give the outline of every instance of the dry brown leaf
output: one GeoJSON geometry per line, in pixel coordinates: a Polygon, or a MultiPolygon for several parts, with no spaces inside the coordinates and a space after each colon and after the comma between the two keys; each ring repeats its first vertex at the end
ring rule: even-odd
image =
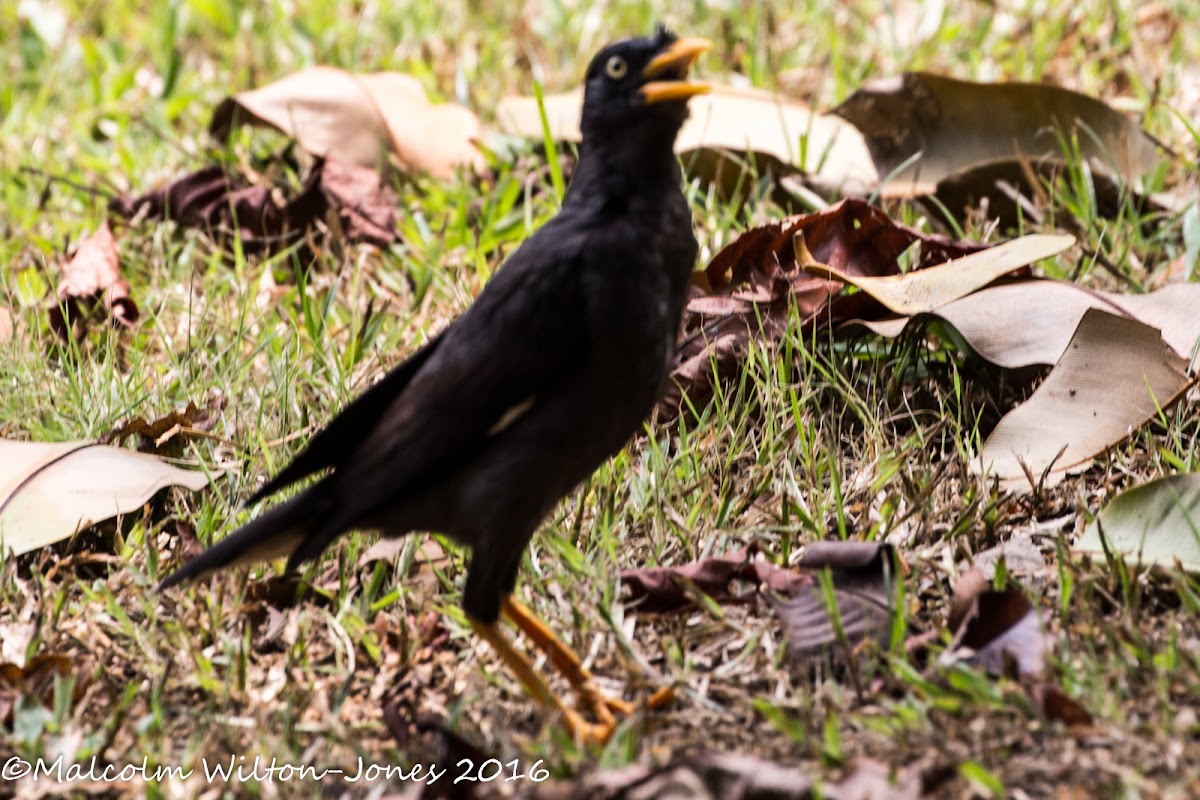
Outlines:
{"type": "Polygon", "coordinates": [[[833,111],[853,123],[863,134],[880,174],[888,177],[884,194],[908,197],[936,192],[939,183],[968,168],[1001,159],[1020,159],[1033,163],[1062,158],[1062,137],[1076,140],[1082,155],[1099,174],[1113,176],[1134,187],[1159,164],[1163,148],[1132,121],[1098,99],[1049,84],[1019,83],[979,83],[926,73],[916,72],[869,83],[833,111]],[[901,166],[918,154],[917,161],[901,170],[901,166]]]}
{"type": "MultiPolygon", "coordinates": [[[[73,662],[66,656],[59,654],[39,654],[23,665],[12,663],[0,663],[0,726],[10,726],[12,722],[12,712],[17,702],[22,695],[34,698],[48,708],[53,704],[55,677],[70,675],[73,662]]],[[[75,688],[75,699],[81,697],[84,686],[81,681],[75,688]]]]}
{"type": "Polygon", "coordinates": [[[73,337],[78,342],[86,335],[88,318],[100,309],[114,326],[132,327],[139,317],[137,305],[129,295],[129,284],[120,276],[118,248],[108,223],[104,221],[94,234],[81,242],[75,253],[63,267],[57,294],[57,302],[49,311],[50,326],[62,340],[73,337]]]}
{"type": "Polygon", "coordinates": [[[217,236],[236,234],[245,250],[276,252],[303,238],[307,229],[326,220],[330,211],[338,216],[337,225],[347,240],[385,247],[397,240],[398,201],[391,187],[383,182],[375,170],[328,158],[315,161],[299,194],[281,204],[273,186],[248,185],[245,178],[226,172],[222,166],[206,167],[142,195],[117,197],[110,204],[110,212],[129,219],[171,219],[182,226],[199,228],[217,236]]]}
{"type": "Polygon", "coordinates": [[[752,593],[736,593],[732,587],[735,581],[763,584],[774,591],[788,593],[800,582],[806,578],[771,564],[761,557],[756,546],[729,555],[709,558],[678,567],[640,568],[621,571],[620,582],[628,591],[627,601],[638,611],[649,613],[666,613],[690,606],[697,590],[719,603],[742,602],[753,597],[752,593]]]}
{"type": "Polygon", "coordinates": [[[376,168],[385,162],[383,156],[389,149],[401,170],[427,173],[438,178],[450,178],[458,167],[482,168],[484,158],[474,143],[482,134],[478,120],[471,111],[454,104],[432,105],[418,80],[398,73],[354,74],[334,67],[312,66],[262,87],[237,94],[222,101],[214,111],[210,129],[214,136],[225,137],[231,128],[246,120],[271,126],[294,138],[304,150],[318,156],[329,157],[365,168],[376,168]]]}
{"type": "Polygon", "coordinates": [[[895,313],[910,315],[930,312],[974,292],[1001,277],[1035,262],[1058,254],[1075,243],[1074,236],[1034,234],[1007,241],[983,251],[972,253],[936,266],[896,275],[876,276],[853,276],[826,264],[811,264],[804,267],[808,272],[857,286],[895,313]]]}
{"type": "Polygon", "coordinates": [[[115,443],[119,444],[131,437],[137,437],[139,441],[138,449],[143,452],[159,452],[170,442],[179,445],[211,431],[216,424],[226,403],[225,397],[217,391],[207,398],[203,407],[198,407],[191,401],[183,411],[173,411],[148,423],[143,417],[137,417],[120,425],[101,437],[101,444],[115,443]]]}
{"type": "MultiPolygon", "coordinates": [[[[689,100],[689,117],[676,139],[675,148],[690,172],[730,190],[739,180],[746,164],[753,161],[760,174],[771,169],[779,176],[798,171],[807,173],[807,181],[825,196],[867,195],[875,188],[879,179],[860,132],[839,117],[817,113],[802,102],[764,91],[713,84],[712,92],[689,100]]],[[[496,117],[502,132],[540,141],[544,133],[535,97],[520,97],[501,100],[496,117]]],[[[551,136],[559,141],[579,142],[582,92],[577,91],[545,97],[545,110],[551,136]]]]}
{"type": "MultiPolygon", "coordinates": [[[[799,567],[806,570],[829,569],[838,619],[846,645],[852,648],[867,640],[872,640],[885,648],[890,638],[893,619],[892,601],[894,582],[895,551],[891,546],[880,542],[822,541],[807,546],[799,567]]],[[[789,655],[802,661],[831,654],[848,655],[837,651],[840,638],[821,585],[815,580],[795,587],[787,600],[773,602],[785,634],[789,655]]]]}
{"type": "Polygon", "coordinates": [[[692,607],[698,590],[720,605],[753,600],[757,593],[733,590],[737,581],[763,586],[784,599],[769,596],[787,640],[789,653],[800,661],[832,655],[843,657],[848,654],[835,649],[842,643],[816,572],[829,569],[836,611],[845,644],[853,648],[869,638],[886,645],[893,625],[891,605],[895,551],[889,544],[875,542],[825,541],[809,544],[796,571],[774,566],[762,558],[754,546],[727,556],[709,558],[677,567],[624,570],[620,581],[628,591],[628,600],[639,612],[662,613],[692,607]]]}
{"type": "Polygon", "coordinates": [[[719,381],[738,372],[751,340],[761,338],[773,343],[787,327],[793,312],[807,330],[848,319],[881,317],[885,310],[866,293],[844,294],[842,282],[808,274],[804,268],[817,262],[848,276],[897,275],[897,258],[915,243],[919,245],[917,269],[940,263],[989,247],[979,243],[958,241],[921,232],[891,220],[883,211],[861,200],[847,199],[819,213],[793,216],[746,231],[717,254],[697,280],[711,296],[690,298],[683,335],[676,352],[672,381],[657,410],[660,421],[673,418],[687,402],[703,403],[712,395],[714,371],[719,381]]]}
{"type": "Polygon", "coordinates": [[[1194,383],[1187,373],[1188,362],[1165,344],[1158,330],[1141,322],[1095,309],[1086,310],[1064,354],[1030,399],[1003,417],[984,443],[978,465],[1012,491],[1032,490],[1026,471],[1037,481],[1045,473],[1051,482],[1090,463],[1091,459],[1123,440],[1178,399],[1194,383]]]}
{"type": "Polygon", "coordinates": [[[961,658],[996,675],[1008,674],[1009,659],[1015,665],[1017,675],[1023,677],[1041,677],[1045,669],[1045,656],[1048,647],[1044,632],[1034,607],[1021,589],[1012,586],[1002,591],[993,589],[980,570],[972,569],[962,575],[955,584],[948,626],[955,636],[942,659],[943,663],[952,663],[961,658]]]}
{"type": "Polygon", "coordinates": [[[939,660],[944,666],[961,661],[980,667],[992,675],[1016,678],[1044,719],[1072,726],[1089,726],[1093,719],[1088,711],[1049,679],[1046,667],[1046,657],[1050,645],[1036,609],[1021,588],[1014,586],[996,591],[980,569],[974,568],[963,573],[953,587],[952,605],[947,624],[953,635],[951,643],[939,660]]]}

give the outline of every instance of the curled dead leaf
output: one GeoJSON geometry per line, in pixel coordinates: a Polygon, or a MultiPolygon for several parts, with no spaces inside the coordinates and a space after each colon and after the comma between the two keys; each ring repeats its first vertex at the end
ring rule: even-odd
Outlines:
{"type": "Polygon", "coordinates": [[[786,329],[794,312],[806,331],[853,318],[876,318],[884,315],[884,308],[866,293],[845,294],[843,282],[811,274],[805,269],[820,262],[848,277],[898,275],[898,257],[917,243],[916,267],[927,267],[985,249],[987,245],[927,234],[892,221],[881,209],[851,198],[819,213],[793,216],[746,231],[714,256],[702,275],[709,295],[690,299],[669,388],[658,408],[659,420],[673,420],[686,402],[700,404],[712,396],[714,375],[719,381],[738,372],[751,340],[777,341],[786,329]]]}
{"type": "MultiPolygon", "coordinates": [[[[7,727],[12,724],[12,712],[21,696],[31,697],[48,708],[53,704],[55,677],[71,675],[73,662],[67,656],[59,654],[38,654],[23,665],[12,663],[0,663],[0,725],[7,727]]],[[[81,697],[84,686],[80,683],[75,688],[75,699],[81,697]]]]}
{"type": "Polygon", "coordinates": [[[1047,642],[1035,608],[1020,588],[1014,587],[995,591],[979,569],[971,569],[962,575],[955,584],[948,626],[955,635],[943,661],[947,664],[960,657],[961,648],[966,648],[965,660],[997,675],[1007,674],[1009,659],[1015,667],[1017,677],[1039,677],[1044,673],[1047,642]]]}
{"type": "Polygon", "coordinates": [[[80,342],[86,334],[88,319],[101,311],[114,326],[132,327],[138,319],[139,312],[136,304],[130,296],[128,283],[121,277],[117,244],[108,223],[104,221],[95,233],[80,243],[74,254],[63,267],[55,304],[49,311],[49,321],[52,330],[64,341],[70,337],[80,342]]]}
{"type": "Polygon", "coordinates": [[[1188,361],[1174,352],[1156,329],[1136,320],[1092,308],[1086,310],[1068,346],[1050,374],[1027,401],[1005,415],[985,441],[980,454],[981,467],[1012,491],[1031,491],[1044,474],[1050,484],[1072,471],[1085,468],[1094,457],[1122,441],[1184,395],[1195,379],[1188,375],[1188,361]]]}
{"type": "Polygon", "coordinates": [[[115,198],[110,204],[110,212],[129,219],[170,219],[181,225],[204,230],[219,237],[236,234],[246,250],[276,252],[304,237],[306,231],[326,220],[329,213],[337,215],[337,225],[347,240],[385,247],[396,241],[398,202],[391,187],[384,183],[376,171],[332,158],[322,158],[314,162],[299,193],[282,204],[276,198],[275,186],[249,185],[247,180],[218,166],[206,167],[142,195],[115,198]]]}
{"type": "Polygon", "coordinates": [[[211,431],[216,424],[226,403],[225,397],[218,392],[210,394],[202,408],[191,402],[181,411],[174,411],[149,422],[142,417],[137,417],[118,426],[101,438],[102,444],[115,443],[119,444],[132,437],[139,439],[138,449],[143,452],[159,452],[169,443],[180,444],[211,431]]]}

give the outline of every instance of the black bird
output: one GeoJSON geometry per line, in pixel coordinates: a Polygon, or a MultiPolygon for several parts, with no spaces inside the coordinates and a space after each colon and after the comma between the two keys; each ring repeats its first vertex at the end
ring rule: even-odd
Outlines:
{"type": "Polygon", "coordinates": [[[675,138],[687,116],[687,100],[709,88],[685,77],[708,43],[700,38],[679,39],[660,25],[653,36],[620,41],[603,49],[587,67],[580,157],[559,213],[519,247],[464,314],[342,411],[289,465],[248,499],[251,504],[317,472],[330,470],[302,493],[262,514],[163,580],[163,588],[236,564],[287,556],[289,570],[320,555],[342,532],[370,528],[395,538],[413,531],[439,531],[472,548],[462,605],[477,632],[489,641],[533,697],[560,713],[574,736],[607,739],[615,723],[612,712],[628,713],[628,704],[602,696],[575,654],[512,597],[523,552],[538,525],[558,502],[637,432],[663,391],[698,249],[674,151],[675,138]],[[502,610],[567,679],[598,720],[594,726],[563,705],[498,626],[502,610]]]}

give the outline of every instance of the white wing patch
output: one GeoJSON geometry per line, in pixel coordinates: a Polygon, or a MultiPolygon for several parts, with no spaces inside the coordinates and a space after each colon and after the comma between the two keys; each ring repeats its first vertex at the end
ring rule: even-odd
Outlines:
{"type": "Polygon", "coordinates": [[[532,409],[535,403],[535,397],[531,396],[508,409],[500,418],[487,432],[487,436],[494,436],[500,433],[506,429],[532,409]]]}

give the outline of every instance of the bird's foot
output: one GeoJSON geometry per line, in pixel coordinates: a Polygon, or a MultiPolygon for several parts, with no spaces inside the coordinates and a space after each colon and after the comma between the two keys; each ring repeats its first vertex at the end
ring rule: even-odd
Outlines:
{"type": "Polygon", "coordinates": [[[604,693],[594,681],[589,679],[577,687],[578,707],[587,709],[596,722],[587,722],[579,712],[569,710],[564,716],[564,725],[574,738],[585,743],[605,744],[615,731],[620,719],[632,716],[641,708],[652,710],[658,709],[670,703],[674,698],[674,693],[670,686],[661,688],[639,705],[604,693]]]}

